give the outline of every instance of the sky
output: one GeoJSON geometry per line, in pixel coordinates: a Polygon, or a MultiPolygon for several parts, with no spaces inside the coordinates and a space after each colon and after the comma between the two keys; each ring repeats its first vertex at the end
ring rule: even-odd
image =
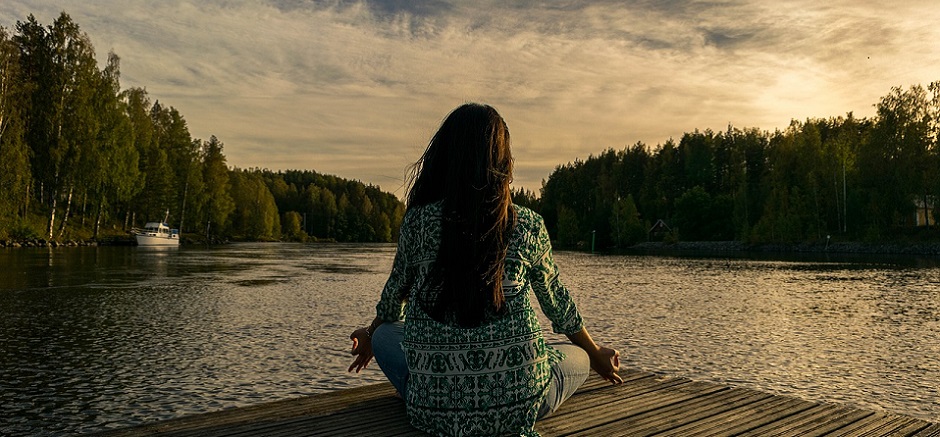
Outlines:
{"type": "Polygon", "coordinates": [[[406,168],[418,159],[446,114],[464,102],[482,102],[495,106],[509,125],[516,164],[513,186],[537,191],[556,166],[641,142],[654,147],[698,129],[757,128],[768,131],[786,128],[792,120],[843,116],[872,117],[878,100],[893,88],[940,81],[940,11],[935,0],[870,1],[866,0],[734,0],[724,1],[626,0],[490,0],[468,1],[428,0],[3,0],[0,4],[0,25],[11,31],[31,13],[41,24],[50,25],[63,10],[89,35],[102,67],[110,50],[121,57],[121,87],[145,87],[151,99],[182,113],[194,138],[219,137],[230,167],[311,170],[371,184],[403,197],[406,168]]]}

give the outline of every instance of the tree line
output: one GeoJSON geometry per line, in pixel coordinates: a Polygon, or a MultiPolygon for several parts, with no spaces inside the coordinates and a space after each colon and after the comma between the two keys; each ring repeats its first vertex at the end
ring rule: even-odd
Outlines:
{"type": "MultiPolygon", "coordinates": [[[[169,210],[171,222],[185,233],[215,237],[264,240],[317,238],[341,241],[395,241],[405,206],[394,196],[358,182],[312,172],[229,168],[219,138],[193,139],[184,118],[175,108],[151,100],[145,88],[120,89],[120,57],[110,52],[105,65],[99,68],[91,41],[64,12],[51,25],[43,26],[32,16],[16,24],[14,33],[0,26],[0,237],[62,239],[81,234],[96,240],[101,232],[124,232],[147,221],[162,220],[169,210]]],[[[794,121],[786,129],[769,132],[755,128],[695,131],[651,148],[642,142],[556,167],[537,194],[524,190],[513,191],[514,202],[537,209],[559,245],[573,247],[594,240],[599,247],[624,247],[651,238],[650,228],[665,229],[667,239],[798,243],[829,238],[880,241],[910,234],[915,225],[933,229],[940,182],[940,81],[925,86],[895,87],[876,104],[876,116],[858,119],[852,115],[794,121]]]]}
{"type": "Polygon", "coordinates": [[[53,240],[80,237],[98,239],[101,232],[125,232],[148,221],[160,221],[166,217],[183,232],[213,238],[241,238],[253,240],[305,240],[312,238],[345,241],[394,241],[405,208],[395,196],[364,184],[310,171],[273,172],[268,170],[228,168],[221,141],[213,135],[206,141],[191,137],[185,118],[174,108],[151,100],[145,88],[120,89],[120,59],[113,51],[100,69],[91,40],[65,12],[50,25],[43,26],[32,15],[17,23],[13,33],[0,25],[0,238],[41,238],[53,240]]]}
{"type": "Polygon", "coordinates": [[[940,190],[940,81],[927,86],[895,87],[876,104],[876,116],[856,119],[851,112],[845,116],[792,121],[788,128],[771,132],[729,126],[725,132],[695,131],[652,148],[641,142],[621,150],[608,149],[598,155],[556,167],[542,186],[539,198],[526,190],[515,192],[516,202],[536,207],[546,219],[546,226],[561,246],[587,245],[594,238],[599,247],[625,247],[654,237],[649,230],[662,219],[664,239],[694,241],[743,241],[751,243],[801,243],[837,239],[874,242],[902,238],[921,238],[937,225],[931,218],[940,215],[935,197],[940,190]]]}

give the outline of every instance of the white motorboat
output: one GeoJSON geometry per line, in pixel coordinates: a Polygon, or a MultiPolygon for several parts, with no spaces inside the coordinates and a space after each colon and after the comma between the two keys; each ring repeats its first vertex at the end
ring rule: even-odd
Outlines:
{"type": "Polygon", "coordinates": [[[147,222],[143,230],[136,230],[135,235],[138,246],[163,246],[171,246],[175,247],[179,245],[180,238],[179,230],[170,228],[168,224],[160,222],[147,222]]]}

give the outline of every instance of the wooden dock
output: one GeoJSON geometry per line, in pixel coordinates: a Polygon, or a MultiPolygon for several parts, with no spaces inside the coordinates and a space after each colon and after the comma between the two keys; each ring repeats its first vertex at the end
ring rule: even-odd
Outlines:
{"type": "MultiPolygon", "coordinates": [[[[625,384],[613,387],[595,375],[553,415],[537,423],[536,430],[545,436],[876,436],[940,437],[940,425],[902,415],[871,411],[839,405],[815,403],[789,397],[772,395],[748,389],[630,370],[621,372],[625,384]]],[[[103,433],[107,436],[132,436],[157,435],[183,437],[248,436],[424,436],[408,424],[403,402],[395,396],[391,384],[385,383],[248,407],[236,408],[103,433]]]]}

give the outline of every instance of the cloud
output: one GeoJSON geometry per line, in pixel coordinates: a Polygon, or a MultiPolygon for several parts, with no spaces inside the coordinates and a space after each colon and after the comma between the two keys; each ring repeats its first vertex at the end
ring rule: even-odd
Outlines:
{"type": "Polygon", "coordinates": [[[936,10],[926,1],[902,2],[887,11],[878,3],[852,1],[592,1],[358,1],[254,0],[237,2],[180,0],[156,2],[118,0],[48,2],[9,0],[0,5],[0,23],[11,25],[31,12],[47,24],[64,8],[92,39],[101,59],[112,47],[122,58],[122,85],[147,87],[152,99],[180,110],[197,138],[220,137],[231,165],[277,169],[304,168],[362,180],[394,191],[407,165],[417,158],[446,112],[466,101],[486,101],[501,111],[509,124],[515,147],[517,184],[535,189],[557,164],[642,141],[653,146],[697,128],[722,130],[730,123],[738,127],[783,128],[794,118],[838,116],[853,110],[859,117],[873,114],[871,106],[893,86],[934,81],[930,67],[940,62],[936,10]]]}

